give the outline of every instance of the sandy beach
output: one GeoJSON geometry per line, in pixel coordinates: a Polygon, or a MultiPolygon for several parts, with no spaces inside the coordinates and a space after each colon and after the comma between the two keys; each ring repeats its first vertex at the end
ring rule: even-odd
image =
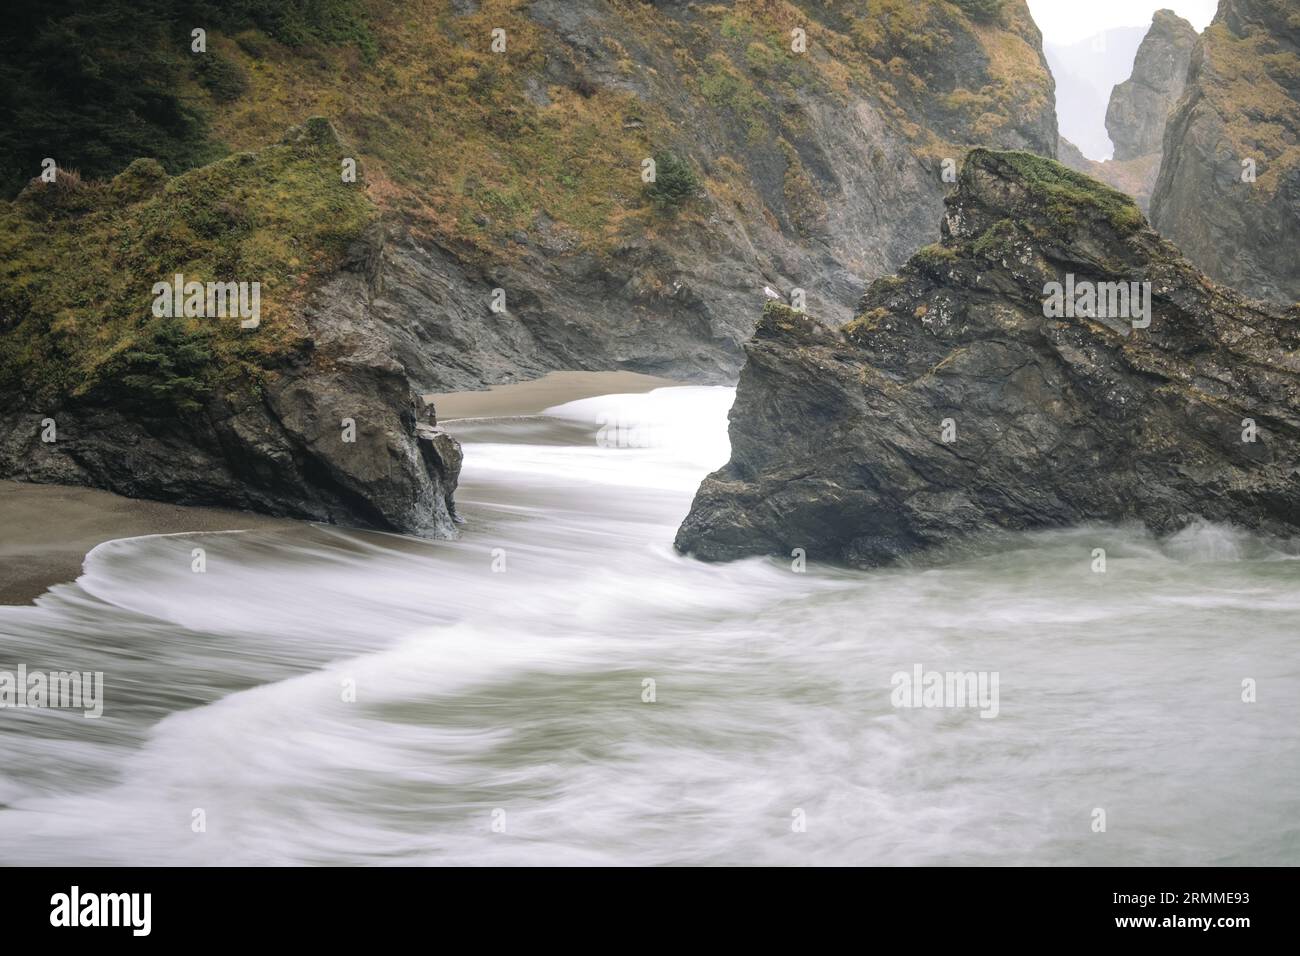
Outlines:
{"type": "MultiPolygon", "coordinates": [[[[54,584],[71,581],[80,574],[85,553],[104,541],[147,534],[244,530],[287,524],[290,520],[228,509],[186,506],[130,498],[91,488],[0,481],[0,604],[28,604],[54,584]]],[[[631,372],[555,372],[535,380],[478,391],[432,394],[440,420],[536,414],[553,405],[602,394],[640,392],[681,383],[631,372]]]]}
{"type": "Polygon", "coordinates": [[[434,401],[439,420],[444,422],[462,418],[495,417],[537,414],[549,407],[571,401],[605,394],[642,393],[658,388],[682,385],[682,382],[627,371],[574,372],[566,371],[550,373],[535,380],[496,386],[486,390],[429,394],[424,398],[434,401]]]}
{"type": "Polygon", "coordinates": [[[0,481],[0,584],[0,604],[28,604],[55,583],[73,581],[80,573],[85,553],[104,541],[147,534],[250,529],[285,523],[284,519],[220,508],[192,507],[128,498],[97,489],[0,481]]]}

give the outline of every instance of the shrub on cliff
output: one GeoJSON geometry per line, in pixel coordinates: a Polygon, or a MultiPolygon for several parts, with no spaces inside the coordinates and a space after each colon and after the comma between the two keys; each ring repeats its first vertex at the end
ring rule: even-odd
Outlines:
{"type": "Polygon", "coordinates": [[[661,152],[655,156],[655,179],[648,191],[652,202],[662,211],[673,211],[695,197],[700,190],[700,182],[689,162],[670,152],[661,152]]]}

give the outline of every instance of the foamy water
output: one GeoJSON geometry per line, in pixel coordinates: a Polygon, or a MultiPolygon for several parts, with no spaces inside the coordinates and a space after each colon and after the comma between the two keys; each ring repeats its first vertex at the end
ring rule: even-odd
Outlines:
{"type": "Polygon", "coordinates": [[[764,558],[711,566],[675,554],[670,543],[700,478],[727,458],[725,418],[732,390],[686,388],[573,402],[540,417],[452,423],[467,452],[458,509],[468,519],[460,542],[429,542],[322,527],[117,540],[94,549],[77,584],[58,586],[33,608],[0,608],[0,668],[104,670],[105,716],[89,721],[74,712],[0,710],[0,863],[807,864],[1300,864],[1300,567],[1292,547],[1205,525],[1160,543],[1134,528],[1086,528],[990,541],[917,566],[864,573],[764,558]],[[895,708],[892,675],[922,668],[999,675],[999,714],[988,720],[975,708],[895,708]],[[193,548],[206,550],[207,573],[191,572],[193,548]],[[1106,548],[1106,573],[1093,572],[1093,548],[1106,548]],[[1255,680],[1257,702],[1242,702],[1242,680],[1255,680]],[[1092,832],[1097,808],[1106,811],[1106,832],[1092,832]]]}

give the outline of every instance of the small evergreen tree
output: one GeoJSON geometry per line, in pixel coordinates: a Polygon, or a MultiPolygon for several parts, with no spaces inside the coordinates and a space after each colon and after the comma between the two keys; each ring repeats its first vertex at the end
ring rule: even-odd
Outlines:
{"type": "Polygon", "coordinates": [[[655,155],[655,180],[650,186],[648,191],[652,202],[662,211],[673,211],[697,195],[700,189],[700,182],[689,162],[670,152],[664,151],[655,155]]]}

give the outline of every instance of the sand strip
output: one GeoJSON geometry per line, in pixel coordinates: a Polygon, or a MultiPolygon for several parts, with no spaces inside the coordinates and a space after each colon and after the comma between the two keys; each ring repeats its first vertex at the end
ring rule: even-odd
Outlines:
{"type": "Polygon", "coordinates": [[[425,397],[435,402],[438,420],[446,421],[462,418],[502,417],[538,414],[547,408],[575,400],[609,394],[641,393],[662,387],[678,386],[685,383],[633,372],[619,371],[585,372],[565,371],[550,373],[540,378],[524,382],[495,386],[485,390],[432,394],[425,397]]]}
{"type": "Polygon", "coordinates": [[[128,498],[97,489],[0,481],[0,604],[28,604],[54,584],[74,580],[81,572],[85,554],[104,541],[146,534],[251,529],[290,524],[286,520],[226,509],[185,506],[128,498]]]}

